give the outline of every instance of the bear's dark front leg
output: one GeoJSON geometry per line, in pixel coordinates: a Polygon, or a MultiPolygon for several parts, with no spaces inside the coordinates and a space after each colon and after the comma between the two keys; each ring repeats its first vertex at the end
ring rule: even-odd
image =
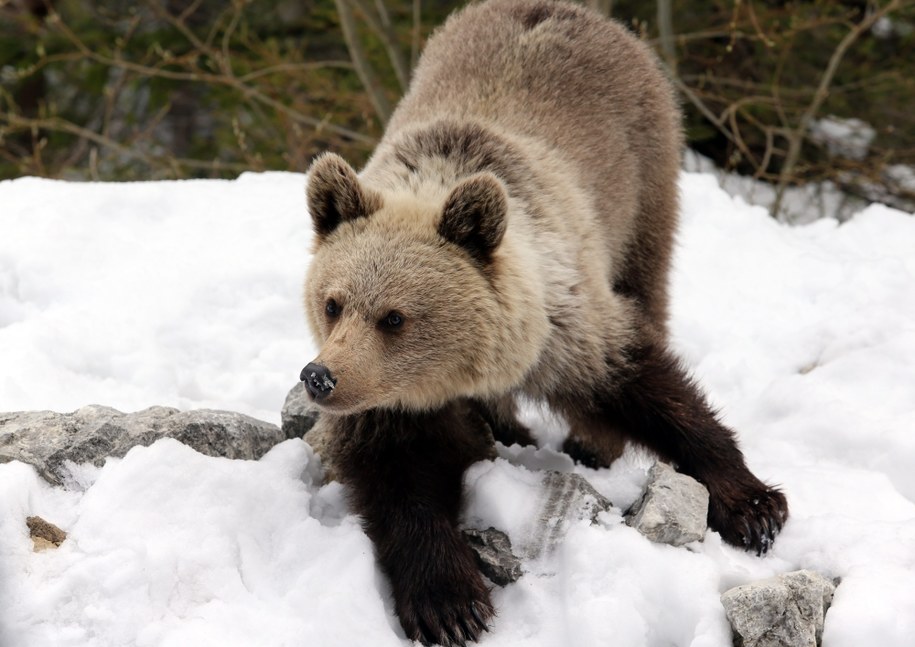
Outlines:
{"type": "Polygon", "coordinates": [[[478,639],[495,613],[472,552],[456,526],[461,505],[463,472],[471,463],[491,455],[491,437],[476,405],[458,402],[438,412],[419,414],[402,412],[372,411],[348,417],[341,432],[346,435],[339,459],[342,481],[348,486],[351,502],[364,521],[364,528],[373,541],[380,566],[390,580],[397,615],[408,638],[430,645],[457,646],[478,639]]]}
{"type": "Polygon", "coordinates": [[[594,421],[596,417],[609,427],[620,430],[630,438],[676,464],[680,471],[697,479],[708,488],[710,496],[708,519],[711,528],[719,532],[728,543],[761,553],[766,552],[788,517],[787,501],[780,491],[763,483],[749,471],[731,430],[720,423],[699,389],[687,375],[676,358],[667,350],[655,344],[648,343],[630,352],[624,361],[610,363],[606,385],[574,402],[566,401],[559,405],[574,418],[584,416],[594,421]]]}

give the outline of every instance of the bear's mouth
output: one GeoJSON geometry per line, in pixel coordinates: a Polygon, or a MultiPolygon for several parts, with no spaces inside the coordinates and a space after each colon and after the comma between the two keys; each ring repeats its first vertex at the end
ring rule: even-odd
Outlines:
{"type": "Polygon", "coordinates": [[[341,388],[340,380],[345,377],[346,371],[332,371],[322,362],[318,360],[310,363],[303,368],[299,377],[313,407],[320,412],[336,415],[344,415],[355,414],[373,408],[377,401],[370,397],[364,397],[368,394],[352,388],[349,380],[343,379],[343,386],[348,388],[341,388]]]}
{"type": "Polygon", "coordinates": [[[358,413],[370,408],[360,401],[354,401],[338,390],[330,389],[330,392],[325,395],[316,395],[308,388],[308,384],[303,380],[305,390],[308,395],[309,401],[314,408],[321,413],[337,415],[349,415],[358,413]]]}
{"type": "Polygon", "coordinates": [[[359,413],[369,408],[358,404],[354,404],[333,398],[325,400],[316,400],[312,395],[310,399],[314,407],[321,413],[333,415],[351,415],[359,413]]]}

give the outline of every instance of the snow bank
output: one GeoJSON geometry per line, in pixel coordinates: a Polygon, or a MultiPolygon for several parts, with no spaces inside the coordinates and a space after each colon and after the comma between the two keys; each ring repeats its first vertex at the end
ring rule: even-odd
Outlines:
{"type": "MultiPolygon", "coordinates": [[[[483,645],[592,645],[725,647],[731,643],[719,594],[731,586],[805,567],[842,579],[825,625],[824,644],[834,647],[908,647],[915,630],[915,474],[915,219],[875,205],[840,227],[830,220],[794,229],[773,222],[762,210],[726,196],[710,175],[683,175],[684,218],[673,279],[674,343],[738,433],[748,461],[761,478],[784,484],[793,514],[770,555],[761,559],[724,546],[715,533],[684,549],[656,545],[621,523],[620,512],[634,501],[646,476],[647,457],[631,450],[610,470],[577,469],[617,506],[595,525],[573,524],[557,551],[526,563],[526,576],[493,596],[500,614],[483,645]]],[[[0,410],[37,409],[69,410],[101,402],[128,411],[154,405],[232,409],[277,423],[283,398],[302,365],[315,355],[298,305],[310,236],[300,174],[244,175],[237,180],[128,184],[74,184],[25,178],[0,183],[0,410]]],[[[153,645],[405,645],[367,539],[345,506],[340,485],[317,486],[318,463],[304,443],[287,440],[257,462],[207,458],[173,441],[163,441],[97,468],[78,468],[68,489],[49,487],[22,463],[0,464],[0,643],[3,647],[153,645]],[[24,518],[37,513],[68,531],[69,539],[57,550],[33,554],[24,518]]],[[[569,460],[548,449],[505,448],[499,460],[472,468],[467,520],[499,526],[517,541],[528,531],[539,480],[530,469],[573,469],[569,460]]],[[[546,445],[556,447],[561,426],[529,405],[524,412],[546,445]]]]}
{"type": "Polygon", "coordinates": [[[181,408],[204,407],[233,409],[277,424],[285,392],[296,380],[310,350],[299,300],[309,241],[302,176],[290,174],[245,174],[236,181],[192,181],[109,184],[60,182],[28,178],[0,183],[0,357],[0,410],[49,408],[67,411],[98,401],[126,412],[165,403],[181,408]]]}

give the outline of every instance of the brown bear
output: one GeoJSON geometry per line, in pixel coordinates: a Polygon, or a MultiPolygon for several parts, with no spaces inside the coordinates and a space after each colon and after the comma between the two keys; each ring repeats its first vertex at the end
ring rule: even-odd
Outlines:
{"type": "Polygon", "coordinates": [[[460,10],[430,37],[408,92],[398,106],[372,158],[359,174],[333,153],[319,157],[310,169],[306,196],[315,231],[314,257],[306,281],[304,306],[321,351],[301,376],[322,414],[324,430],[340,442],[334,460],[391,581],[396,610],[408,637],[428,643],[458,644],[477,639],[493,612],[485,586],[456,530],[463,470],[486,454],[487,429],[505,442],[529,440],[526,429],[515,419],[514,396],[521,394],[548,404],[569,422],[569,450],[591,463],[608,464],[620,451],[622,437],[649,448],[707,486],[710,496],[709,523],[728,543],[765,552],[787,517],[786,497],[751,474],[730,430],[722,425],[667,346],[667,280],[678,209],[677,182],[682,144],[681,119],[672,90],[648,48],[624,28],[580,6],[546,0],[492,0],[460,10]]]}

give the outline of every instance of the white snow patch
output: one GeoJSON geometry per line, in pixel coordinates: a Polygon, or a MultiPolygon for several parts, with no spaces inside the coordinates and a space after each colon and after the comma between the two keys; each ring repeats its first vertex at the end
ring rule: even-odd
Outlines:
{"type": "MultiPolygon", "coordinates": [[[[800,186],[785,187],[778,218],[783,222],[794,224],[810,224],[825,217],[845,222],[867,206],[868,201],[848,194],[831,181],[813,182],[800,186]]],[[[736,196],[750,204],[763,207],[767,210],[771,210],[777,196],[776,186],[771,183],[717,168],[713,161],[689,149],[684,154],[684,169],[689,172],[715,175],[721,188],[732,196],[736,196]]]]}
{"type": "Polygon", "coordinates": [[[854,160],[862,160],[867,156],[871,144],[877,135],[874,128],[862,120],[855,118],[842,118],[833,115],[812,121],[810,128],[810,136],[811,140],[825,146],[830,156],[854,160]]]}
{"type": "Polygon", "coordinates": [[[161,403],[185,409],[196,407],[228,408],[276,423],[285,394],[310,356],[299,299],[310,234],[301,174],[243,174],[238,180],[129,183],[71,183],[25,178],[0,183],[0,344],[3,360],[0,370],[0,410],[53,408],[64,412],[97,401],[128,412],[161,403]]]}

